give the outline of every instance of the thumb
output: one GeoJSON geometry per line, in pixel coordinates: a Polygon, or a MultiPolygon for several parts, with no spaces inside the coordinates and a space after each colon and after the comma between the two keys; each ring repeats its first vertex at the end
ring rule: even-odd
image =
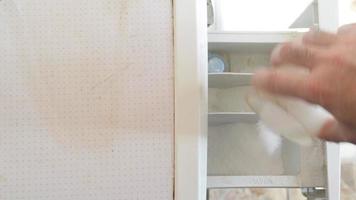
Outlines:
{"type": "Polygon", "coordinates": [[[335,142],[348,142],[356,144],[356,129],[350,128],[350,127],[343,124],[334,119],[331,119],[325,123],[320,132],[318,135],[319,138],[325,140],[335,142]]]}

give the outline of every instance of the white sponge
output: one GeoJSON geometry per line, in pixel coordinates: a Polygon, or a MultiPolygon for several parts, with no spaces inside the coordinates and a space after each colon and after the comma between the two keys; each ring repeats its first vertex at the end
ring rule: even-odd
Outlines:
{"type": "Polygon", "coordinates": [[[254,88],[247,96],[247,102],[252,109],[260,116],[260,123],[272,130],[273,132],[301,145],[311,145],[323,126],[333,116],[320,106],[312,104],[297,98],[277,95],[273,95],[265,91],[261,91],[254,88]]]}

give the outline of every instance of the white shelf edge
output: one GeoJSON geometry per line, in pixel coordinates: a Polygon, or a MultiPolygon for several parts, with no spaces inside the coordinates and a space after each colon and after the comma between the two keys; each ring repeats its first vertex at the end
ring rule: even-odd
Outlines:
{"type": "Polygon", "coordinates": [[[208,125],[211,126],[217,126],[235,123],[257,123],[258,121],[258,117],[256,113],[252,112],[209,112],[208,115],[208,125]]]}
{"type": "Polygon", "coordinates": [[[211,75],[229,75],[244,76],[251,76],[255,73],[243,72],[222,72],[220,73],[208,73],[209,77],[211,75]]]}
{"type": "Polygon", "coordinates": [[[294,176],[208,176],[207,181],[207,188],[211,189],[214,188],[248,188],[252,187],[265,188],[288,188],[311,187],[325,187],[321,185],[303,185],[298,175],[294,176]]]}
{"type": "Polygon", "coordinates": [[[246,86],[250,85],[250,82],[253,75],[253,73],[239,73],[229,72],[226,72],[222,73],[209,73],[208,78],[209,76],[208,83],[209,81],[208,87],[211,88],[218,88],[220,89],[225,88],[229,88],[241,86],[246,86]]]}
{"type": "Polygon", "coordinates": [[[270,53],[276,45],[293,39],[300,35],[303,32],[292,31],[287,32],[212,32],[208,33],[208,41],[209,51],[221,52],[222,51],[226,52],[245,53],[270,53]]]}
{"type": "Polygon", "coordinates": [[[256,115],[256,113],[252,112],[210,112],[207,114],[212,115],[256,115]]]}
{"type": "Polygon", "coordinates": [[[295,31],[291,31],[269,32],[235,32],[219,31],[215,31],[213,32],[209,32],[208,35],[208,42],[211,43],[280,43],[294,38],[301,34],[302,32],[295,31]]]}
{"type": "Polygon", "coordinates": [[[248,34],[257,35],[274,34],[278,35],[285,34],[286,34],[301,33],[305,32],[306,29],[302,29],[304,28],[300,29],[295,29],[297,30],[289,29],[281,29],[274,31],[234,31],[216,30],[210,30],[209,29],[208,34],[248,34]]]}

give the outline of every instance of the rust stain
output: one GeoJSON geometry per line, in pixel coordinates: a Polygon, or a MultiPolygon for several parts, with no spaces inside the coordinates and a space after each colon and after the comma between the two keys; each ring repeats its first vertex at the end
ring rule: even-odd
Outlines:
{"type": "Polygon", "coordinates": [[[121,33],[121,34],[125,34],[127,37],[128,32],[129,22],[129,17],[130,5],[132,2],[132,0],[108,0],[104,2],[106,5],[108,12],[108,14],[115,17],[117,21],[117,25],[118,29],[121,33]]]}

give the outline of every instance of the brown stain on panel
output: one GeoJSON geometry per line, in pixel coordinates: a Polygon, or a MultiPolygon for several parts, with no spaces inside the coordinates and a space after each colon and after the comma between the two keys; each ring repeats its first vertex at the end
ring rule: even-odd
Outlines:
{"type": "MultiPolygon", "coordinates": [[[[49,17],[44,20],[39,14],[28,17],[28,26],[41,24],[43,31],[32,29],[28,32],[28,38],[31,42],[31,51],[35,53],[28,59],[28,86],[37,111],[41,119],[41,125],[60,143],[73,146],[93,148],[109,148],[117,135],[132,131],[159,132],[164,126],[160,123],[165,120],[162,116],[156,116],[155,113],[160,111],[162,105],[166,105],[165,100],[161,98],[155,87],[161,79],[153,79],[147,76],[137,77],[137,74],[144,73],[141,69],[143,65],[136,56],[127,53],[131,48],[127,36],[122,29],[113,29],[109,22],[95,20],[82,22],[78,17],[89,18],[91,16],[75,16],[76,20],[69,21],[70,16],[74,11],[69,10],[49,17]]],[[[119,4],[120,11],[116,14],[118,18],[127,12],[130,6],[129,1],[121,0],[119,4]]],[[[97,18],[107,18],[107,11],[103,10],[97,18]]],[[[126,24],[122,20],[119,24],[126,24]]]]}
{"type": "Polygon", "coordinates": [[[0,176],[0,183],[6,182],[7,180],[4,176],[0,176]]]}
{"type": "Polygon", "coordinates": [[[138,0],[108,0],[103,2],[105,4],[104,8],[105,7],[109,16],[113,16],[117,19],[116,25],[121,34],[127,35],[128,31],[128,27],[130,26],[129,19],[129,15],[132,5],[138,0]]]}

